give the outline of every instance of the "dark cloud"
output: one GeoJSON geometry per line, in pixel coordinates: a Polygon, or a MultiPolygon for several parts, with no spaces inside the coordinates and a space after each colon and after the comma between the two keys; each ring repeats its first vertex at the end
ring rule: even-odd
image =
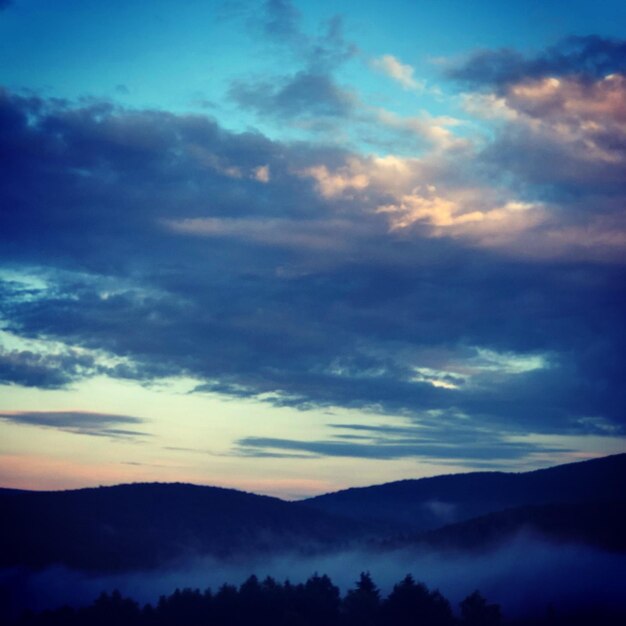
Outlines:
{"type": "Polygon", "coordinates": [[[264,457],[282,450],[306,452],[318,456],[345,457],[386,460],[412,457],[444,459],[450,460],[463,459],[472,461],[520,459],[534,452],[555,452],[555,449],[531,443],[510,442],[494,439],[485,443],[476,440],[471,443],[454,441],[454,434],[446,433],[445,444],[439,432],[440,441],[425,441],[417,435],[412,438],[401,438],[397,440],[377,439],[367,442],[348,441],[335,439],[306,441],[276,438],[256,437],[246,437],[238,441],[239,451],[246,456],[264,457]]]}
{"type": "Polygon", "coordinates": [[[124,426],[143,424],[145,420],[132,416],[108,414],[74,411],[13,411],[9,412],[0,412],[0,420],[21,425],[28,425],[56,429],[78,434],[116,438],[133,438],[147,436],[147,433],[124,428],[124,426]]]}
{"type": "Polygon", "coordinates": [[[232,85],[230,95],[239,105],[253,110],[258,114],[283,118],[318,117],[343,117],[348,115],[354,107],[354,97],[348,92],[341,89],[329,75],[307,71],[303,71],[272,84],[267,82],[253,84],[237,82],[232,85]]]}
{"type": "Polygon", "coordinates": [[[338,85],[334,75],[335,70],[356,54],[356,47],[344,38],[342,17],[336,16],[320,26],[319,32],[314,35],[307,34],[300,28],[300,13],[289,0],[267,0],[263,5],[262,10],[251,18],[251,22],[270,43],[282,45],[281,64],[285,65],[285,49],[291,60],[301,69],[290,74],[270,76],[263,80],[238,79],[232,82],[229,95],[240,106],[251,110],[264,118],[269,117],[290,120],[308,118],[346,117],[354,108],[355,98],[349,91],[338,85]]]}
{"type": "MultiPolygon", "coordinates": [[[[0,315],[6,332],[48,347],[4,350],[0,367],[2,381],[55,388],[98,373],[146,382],[162,376],[189,375],[200,380],[198,388],[298,407],[342,406],[404,416],[432,428],[429,442],[408,441],[403,433],[388,434],[381,455],[447,455],[441,445],[453,423],[441,411],[497,433],[622,433],[625,413],[623,323],[626,299],[623,265],[585,258],[519,258],[454,237],[433,237],[419,224],[407,234],[390,232],[387,218],[373,209],[390,201],[385,189],[347,187],[350,193],[323,195],[309,172],[322,164],[328,177],[359,157],[321,146],[275,142],[255,133],[230,133],[208,117],[122,109],[109,103],[86,102],[79,105],[33,97],[20,97],[4,92],[0,98],[0,259],[16,273],[42,275],[45,286],[17,288],[17,278],[1,281],[0,315]]],[[[244,450],[266,454],[324,453],[376,454],[375,447],[344,438],[345,434],[374,436],[370,433],[345,432],[335,441],[301,449],[250,439],[244,450]]],[[[459,433],[452,455],[484,459],[490,455],[521,456],[533,449],[499,439],[473,445],[459,433]]],[[[459,184],[472,171],[455,162],[432,169],[432,179],[440,186],[459,184]]],[[[364,158],[357,163],[366,174],[373,161],[364,158]]]]}
{"type": "Polygon", "coordinates": [[[626,71],[626,41],[617,39],[609,39],[594,35],[567,38],[537,55],[530,57],[511,49],[485,50],[474,53],[470,58],[460,65],[449,70],[448,76],[474,86],[503,87],[512,83],[524,80],[549,76],[577,76],[592,79],[604,78],[607,74],[626,71]]]}
{"type": "Polygon", "coordinates": [[[272,37],[290,40],[298,39],[302,37],[299,23],[300,17],[300,13],[290,1],[286,0],[265,0],[263,7],[263,13],[261,20],[266,34],[272,37]]]}
{"type": "Polygon", "coordinates": [[[90,355],[81,354],[71,350],[54,354],[43,354],[29,350],[4,350],[0,349],[0,382],[25,386],[52,389],[63,387],[73,382],[95,374],[96,372],[95,359],[90,355]]]}
{"type": "Polygon", "coordinates": [[[337,14],[327,21],[320,24],[316,34],[310,35],[303,31],[300,24],[300,13],[290,0],[267,0],[263,5],[261,11],[251,18],[252,23],[259,26],[262,34],[266,37],[269,42],[286,46],[287,51],[310,71],[317,73],[328,73],[355,55],[357,51],[356,46],[345,38],[342,18],[337,14]]]}
{"type": "Polygon", "coordinates": [[[257,458],[268,458],[291,459],[310,459],[323,455],[314,453],[310,454],[306,453],[302,454],[271,451],[263,450],[254,446],[246,447],[242,442],[243,447],[236,452],[241,456],[247,456],[257,458]]]}

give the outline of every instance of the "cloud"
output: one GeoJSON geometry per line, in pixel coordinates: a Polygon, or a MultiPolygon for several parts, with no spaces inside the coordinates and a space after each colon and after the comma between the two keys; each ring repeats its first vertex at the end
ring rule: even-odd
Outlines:
{"type": "Polygon", "coordinates": [[[259,166],[253,170],[253,177],[258,181],[264,183],[268,183],[270,180],[270,168],[266,165],[262,165],[264,166],[259,166]]]}
{"type": "Polygon", "coordinates": [[[268,115],[280,118],[337,117],[347,116],[354,107],[354,98],[349,92],[339,87],[329,75],[308,70],[304,70],[283,79],[257,83],[236,82],[231,86],[230,95],[240,106],[251,109],[261,115],[268,115]]]}
{"type": "Polygon", "coordinates": [[[263,6],[264,11],[263,20],[263,26],[266,33],[271,36],[290,40],[299,37],[301,33],[299,27],[300,13],[289,0],[266,0],[263,6]]]}
{"type": "Polygon", "coordinates": [[[282,45],[296,59],[312,71],[319,73],[328,73],[352,57],[356,54],[356,45],[346,40],[343,31],[343,19],[337,14],[319,25],[317,35],[308,35],[301,27],[300,13],[293,3],[288,0],[267,0],[262,6],[260,11],[253,14],[250,19],[251,24],[259,29],[261,34],[271,43],[282,45]]]}
{"type": "Polygon", "coordinates": [[[301,171],[302,176],[314,178],[317,188],[324,198],[331,198],[339,196],[345,196],[346,191],[355,190],[361,190],[370,186],[370,177],[358,161],[355,160],[350,162],[340,170],[331,173],[326,166],[322,164],[310,167],[301,171]]]}
{"type": "Polygon", "coordinates": [[[126,427],[145,423],[144,419],[132,416],[76,411],[6,411],[0,413],[0,420],[20,425],[26,425],[56,429],[76,434],[117,438],[133,438],[147,436],[144,432],[129,429],[126,427]]]}
{"type": "Polygon", "coordinates": [[[34,387],[50,389],[60,388],[96,373],[94,358],[90,355],[69,350],[60,353],[44,354],[28,350],[4,350],[0,349],[0,382],[20,385],[28,387],[34,387]]]}
{"type": "Polygon", "coordinates": [[[626,78],[618,73],[591,80],[576,78],[541,78],[510,84],[501,96],[502,106],[512,112],[507,125],[499,137],[490,147],[487,154],[499,159],[502,164],[533,182],[561,187],[565,191],[577,191],[584,194],[597,193],[602,185],[609,194],[624,190],[624,175],[626,171],[626,78]]]}
{"type": "MultiPolygon", "coordinates": [[[[480,89],[462,95],[467,111],[491,122],[496,132],[476,158],[495,177],[507,176],[530,196],[550,198],[551,206],[541,216],[541,228],[530,227],[531,236],[519,238],[527,255],[536,256],[570,257],[622,262],[626,257],[626,222],[622,208],[626,176],[626,42],[595,37],[576,37],[567,39],[533,57],[526,57],[514,51],[480,51],[462,65],[451,70],[451,74],[473,89],[480,89]]],[[[494,241],[490,238],[483,242],[490,246],[494,241]]]]}
{"type": "MultiPolygon", "coordinates": [[[[211,391],[306,409],[339,406],[410,419],[431,429],[428,441],[385,441],[381,455],[447,455],[440,443],[447,438],[453,414],[481,429],[483,441],[467,454],[478,463],[501,448],[504,456],[530,454],[531,447],[508,446],[506,438],[527,432],[619,435],[624,429],[624,303],[623,258],[606,250],[620,250],[618,164],[587,167],[580,182],[556,175],[568,160],[548,158],[521,167],[522,156],[553,145],[550,133],[521,132],[535,121],[557,127],[563,115],[620,124],[610,93],[590,82],[591,99],[568,80],[554,109],[527,94],[501,96],[525,121],[523,127],[497,121],[491,141],[433,148],[417,156],[368,156],[314,142],[280,142],[255,132],[233,133],[206,116],[135,110],[96,101],[73,103],[2,92],[0,99],[0,192],[7,208],[0,216],[0,259],[13,274],[0,276],[0,318],[5,334],[25,344],[5,347],[0,363],[2,381],[53,389],[99,374],[148,382],[164,376],[189,376],[199,380],[196,392],[211,391]]],[[[374,434],[343,431],[327,447],[303,450],[247,446],[266,454],[374,453],[375,445],[344,436],[374,434]]],[[[463,445],[447,452],[463,458],[463,445]]]]}
{"type": "MultiPolygon", "coordinates": [[[[246,437],[237,441],[238,449],[245,456],[264,456],[281,451],[305,452],[315,456],[342,457],[385,460],[407,458],[431,458],[451,460],[462,459],[468,461],[520,459],[536,452],[556,452],[557,450],[537,444],[505,441],[496,439],[486,442],[477,441],[457,443],[449,432],[444,444],[441,440],[441,433],[438,433],[440,441],[431,441],[416,434],[412,437],[403,437],[393,440],[380,437],[367,442],[341,439],[317,440],[308,441],[262,437],[246,437]]],[[[561,448],[557,452],[565,452],[561,448]]]]}
{"type": "Polygon", "coordinates": [[[300,12],[289,0],[266,0],[259,11],[251,12],[249,23],[267,42],[280,46],[280,66],[297,67],[290,73],[250,78],[240,78],[232,81],[229,91],[229,97],[241,107],[253,111],[263,119],[272,118],[293,123],[299,120],[316,120],[318,125],[324,125],[323,120],[329,118],[346,118],[353,110],[357,100],[352,93],[338,84],[334,76],[336,70],[356,54],[356,47],[344,38],[342,18],[336,15],[320,25],[315,35],[308,35],[300,26],[300,12]]]}
{"type": "Polygon", "coordinates": [[[415,188],[412,193],[402,196],[397,203],[379,206],[376,211],[390,216],[390,226],[392,230],[406,229],[419,222],[423,222],[432,226],[434,235],[456,235],[475,238],[484,242],[497,243],[507,243],[521,231],[529,230],[545,219],[542,208],[529,203],[510,201],[501,206],[484,207],[484,195],[478,190],[463,190],[460,198],[440,196],[435,186],[431,186],[425,189],[415,188]]]}
{"type": "Polygon", "coordinates": [[[399,83],[404,88],[410,90],[423,89],[423,83],[417,81],[414,77],[414,68],[410,65],[401,63],[397,58],[392,55],[387,54],[373,60],[372,64],[374,68],[380,71],[399,83]]]}
{"type": "Polygon", "coordinates": [[[414,151],[419,145],[419,140],[429,148],[434,148],[443,151],[447,150],[462,149],[469,146],[468,140],[455,136],[452,128],[460,124],[459,120],[445,116],[433,117],[423,113],[417,116],[401,116],[383,108],[374,108],[369,111],[371,118],[371,122],[381,126],[389,131],[393,131],[393,139],[396,145],[409,141],[414,151]]]}
{"type": "Polygon", "coordinates": [[[226,238],[258,243],[267,246],[326,251],[336,254],[341,246],[352,247],[351,239],[358,236],[351,221],[336,219],[332,220],[307,222],[302,220],[280,218],[270,219],[260,219],[196,218],[165,222],[165,226],[173,232],[186,235],[209,238],[226,238]]]}
{"type": "Polygon", "coordinates": [[[558,77],[568,76],[596,80],[601,79],[610,74],[623,72],[626,68],[626,44],[624,40],[604,38],[596,35],[570,37],[562,40],[558,44],[533,57],[527,57],[516,51],[508,49],[479,51],[470,56],[466,61],[448,70],[448,76],[472,86],[483,86],[499,88],[528,79],[536,79],[553,76],[558,77]]]}

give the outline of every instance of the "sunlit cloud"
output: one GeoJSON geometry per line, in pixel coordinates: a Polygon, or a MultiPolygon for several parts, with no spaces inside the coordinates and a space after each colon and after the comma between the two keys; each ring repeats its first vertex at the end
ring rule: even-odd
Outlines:
{"type": "Polygon", "coordinates": [[[424,83],[415,79],[414,75],[415,71],[413,67],[407,64],[403,64],[393,55],[387,54],[373,60],[371,65],[375,68],[399,83],[403,88],[413,90],[419,90],[424,88],[424,83]]]}
{"type": "Polygon", "coordinates": [[[364,172],[353,171],[359,169],[361,165],[356,161],[351,161],[347,166],[338,171],[331,173],[325,165],[318,165],[302,170],[301,175],[313,178],[321,195],[327,198],[332,198],[341,195],[343,195],[352,190],[362,190],[368,187],[370,183],[368,175],[364,172]]]}

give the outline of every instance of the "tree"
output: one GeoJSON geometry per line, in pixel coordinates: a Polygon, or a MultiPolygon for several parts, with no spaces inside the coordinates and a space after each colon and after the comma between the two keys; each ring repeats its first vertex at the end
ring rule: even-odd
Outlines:
{"type": "Polygon", "coordinates": [[[110,624],[115,624],[121,626],[133,625],[138,623],[141,613],[139,606],[134,600],[127,598],[123,598],[118,590],[114,590],[110,595],[103,592],[94,602],[91,606],[79,611],[79,622],[89,623],[94,626],[110,626],[110,624]]]}
{"type": "Polygon", "coordinates": [[[447,600],[437,591],[430,592],[423,583],[416,583],[411,575],[407,575],[400,583],[396,584],[383,606],[384,623],[396,626],[451,626],[454,622],[451,608],[447,600]]]}
{"type": "Polygon", "coordinates": [[[340,602],[340,594],[339,590],[331,581],[327,575],[320,576],[316,574],[310,578],[306,582],[300,589],[300,604],[299,608],[305,623],[313,625],[323,624],[325,626],[332,626],[338,622],[340,602]]]}
{"type": "Polygon", "coordinates": [[[356,588],[349,590],[343,602],[343,614],[345,623],[349,626],[374,626],[379,622],[380,604],[380,593],[368,572],[362,572],[359,579],[356,583],[356,588]]]}
{"type": "Polygon", "coordinates": [[[486,600],[478,591],[475,591],[460,603],[462,622],[465,626],[499,626],[501,623],[501,613],[499,605],[495,604],[488,604],[486,600]]]}

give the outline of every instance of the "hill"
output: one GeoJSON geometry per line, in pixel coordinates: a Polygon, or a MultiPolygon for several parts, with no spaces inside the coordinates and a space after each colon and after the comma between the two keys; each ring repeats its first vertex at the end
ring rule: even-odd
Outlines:
{"type": "Polygon", "coordinates": [[[207,555],[224,558],[237,554],[288,550],[311,551],[345,546],[362,532],[362,527],[300,505],[275,498],[226,489],[185,484],[134,484],[56,492],[35,492],[0,489],[0,508],[3,512],[0,537],[0,567],[16,566],[39,567],[56,563],[87,570],[124,570],[157,566],[192,556],[207,555]]]}
{"type": "Polygon", "coordinates": [[[333,493],[300,502],[286,502],[279,499],[222,488],[181,484],[134,484],[56,492],[36,492],[0,489],[0,567],[39,568],[54,564],[95,571],[123,571],[159,567],[202,555],[228,559],[266,554],[335,552],[352,547],[396,548],[415,545],[472,550],[502,540],[528,527],[552,538],[589,543],[615,550],[625,549],[621,531],[626,524],[626,454],[520,474],[482,472],[403,481],[333,493]]]}
{"type": "Polygon", "coordinates": [[[555,543],[582,544],[615,553],[626,553],[626,500],[613,502],[564,503],[519,507],[496,512],[426,532],[402,534],[373,544],[382,551],[415,548],[425,548],[438,551],[481,552],[487,549],[495,549],[510,542],[516,537],[522,534],[526,536],[555,543]]]}
{"type": "Polygon", "coordinates": [[[384,524],[389,531],[424,531],[510,508],[547,504],[626,500],[626,453],[524,473],[478,472],[401,481],[366,487],[348,489],[301,501],[314,510],[370,523],[384,524]]]}

